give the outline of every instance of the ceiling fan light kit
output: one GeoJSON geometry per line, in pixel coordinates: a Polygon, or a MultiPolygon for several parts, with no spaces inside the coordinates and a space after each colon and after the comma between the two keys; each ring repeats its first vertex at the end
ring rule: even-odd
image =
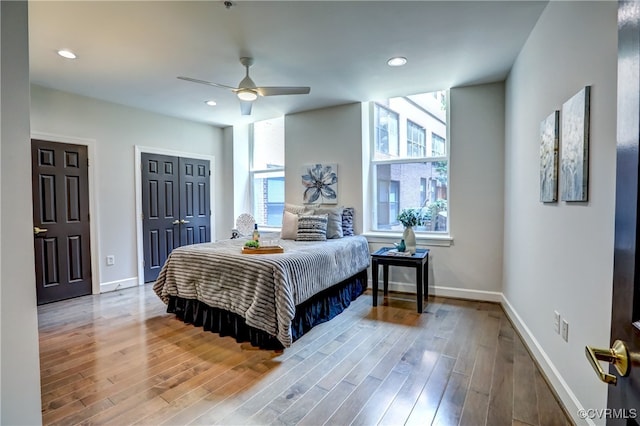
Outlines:
{"type": "Polygon", "coordinates": [[[244,89],[237,91],[237,96],[240,100],[245,101],[254,101],[256,100],[258,96],[255,91],[248,89],[244,89]]]}
{"type": "Polygon", "coordinates": [[[249,74],[249,68],[253,63],[253,58],[247,57],[240,57],[240,63],[246,68],[246,75],[240,82],[237,88],[217,83],[181,76],[177,77],[178,79],[216,87],[228,89],[234,92],[240,101],[241,115],[251,115],[251,103],[257,99],[258,95],[263,96],[291,95],[302,94],[306,94],[310,93],[310,87],[290,87],[282,86],[260,87],[255,85],[249,74]]]}

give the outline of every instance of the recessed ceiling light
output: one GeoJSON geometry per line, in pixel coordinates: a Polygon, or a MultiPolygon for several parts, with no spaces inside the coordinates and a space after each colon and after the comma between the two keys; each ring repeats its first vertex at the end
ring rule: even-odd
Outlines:
{"type": "Polygon", "coordinates": [[[59,50],[57,53],[61,56],[68,59],[76,59],[77,56],[72,52],[70,50],[62,49],[64,50],[59,50]]]}
{"type": "Polygon", "coordinates": [[[217,105],[216,101],[212,100],[207,100],[209,101],[205,101],[205,104],[209,106],[215,106],[217,105]]]}
{"type": "Polygon", "coordinates": [[[402,66],[406,64],[407,63],[407,59],[404,57],[391,57],[387,62],[388,65],[394,67],[402,66]]]}

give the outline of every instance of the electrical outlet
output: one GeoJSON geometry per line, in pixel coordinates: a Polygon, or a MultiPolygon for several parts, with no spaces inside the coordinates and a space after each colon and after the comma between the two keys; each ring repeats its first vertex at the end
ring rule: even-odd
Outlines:
{"type": "Polygon", "coordinates": [[[560,334],[560,325],[561,317],[559,312],[558,311],[554,311],[554,329],[557,334],[560,334]]]}
{"type": "Polygon", "coordinates": [[[561,334],[564,341],[568,342],[569,325],[567,321],[564,318],[562,321],[561,334]]]}
{"type": "Polygon", "coordinates": [[[115,257],[112,255],[110,255],[106,257],[106,262],[107,266],[113,266],[115,263],[115,257]]]}

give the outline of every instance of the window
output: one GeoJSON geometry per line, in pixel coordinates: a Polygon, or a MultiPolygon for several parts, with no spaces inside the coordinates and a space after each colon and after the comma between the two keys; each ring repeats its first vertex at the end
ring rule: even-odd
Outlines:
{"type": "Polygon", "coordinates": [[[413,122],[407,119],[407,157],[424,157],[425,153],[426,145],[425,146],[426,133],[424,128],[413,122]]]}
{"type": "Polygon", "coordinates": [[[252,127],[251,160],[251,173],[253,208],[253,215],[259,226],[276,227],[281,226],[284,203],[285,186],[284,181],[284,116],[280,118],[255,122],[252,127]]]}
{"type": "Polygon", "coordinates": [[[398,121],[398,114],[378,104],[374,106],[375,111],[374,124],[375,130],[376,152],[377,153],[384,156],[397,156],[399,152],[398,121]]]}
{"type": "Polygon", "coordinates": [[[432,133],[432,144],[431,151],[432,151],[431,155],[434,156],[444,156],[445,154],[445,139],[442,137],[434,133],[432,133]]]}
{"type": "Polygon", "coordinates": [[[373,105],[372,157],[371,162],[373,177],[373,211],[372,230],[385,231],[400,231],[403,227],[396,218],[402,209],[411,208],[421,209],[425,218],[425,223],[414,230],[418,232],[437,233],[447,233],[449,228],[448,215],[448,195],[449,161],[446,139],[440,135],[447,135],[446,108],[446,91],[386,99],[373,105]],[[399,140],[397,146],[403,149],[391,149],[394,145],[393,140],[399,140]],[[430,144],[427,144],[427,133],[431,134],[430,144]],[[396,129],[407,129],[399,134],[396,129]]]}
{"type": "Polygon", "coordinates": [[[397,217],[399,213],[400,183],[398,180],[392,180],[389,178],[391,174],[390,172],[391,168],[387,166],[379,169],[378,180],[378,198],[377,215],[379,219],[379,226],[383,229],[392,229],[393,226],[398,224],[397,217]]]}
{"type": "Polygon", "coordinates": [[[420,205],[425,205],[427,200],[427,179],[421,176],[420,181],[420,205]]]}

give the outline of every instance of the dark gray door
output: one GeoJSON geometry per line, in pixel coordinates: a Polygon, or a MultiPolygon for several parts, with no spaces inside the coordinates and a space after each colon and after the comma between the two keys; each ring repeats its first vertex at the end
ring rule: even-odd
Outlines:
{"type": "MultiPolygon", "coordinates": [[[[632,357],[636,357],[640,350],[640,254],[638,250],[639,232],[638,186],[640,181],[639,167],[640,103],[640,3],[633,1],[619,2],[618,61],[618,129],[617,152],[615,228],[611,341],[620,340],[625,342],[632,357]]],[[[607,425],[637,425],[640,414],[640,366],[633,363],[628,377],[620,377],[615,367],[610,367],[610,373],[617,377],[617,386],[609,386],[608,407],[612,410],[611,415],[607,416],[607,425]]]]}
{"type": "Polygon", "coordinates": [[[88,295],[92,293],[91,270],[88,173],[88,158],[86,146],[38,140],[32,140],[32,188],[35,260],[37,303],[42,304],[84,295],[88,295]]]}
{"type": "Polygon", "coordinates": [[[211,240],[210,231],[210,193],[209,189],[210,175],[209,161],[196,159],[179,158],[180,172],[180,245],[208,242],[211,240]]]}
{"type": "Polygon", "coordinates": [[[143,246],[144,256],[144,282],[155,281],[168,256],[174,248],[184,245],[210,241],[210,165],[208,160],[202,160],[155,154],[143,153],[141,157],[142,163],[143,246]]]}
{"type": "Polygon", "coordinates": [[[179,208],[179,192],[180,188],[178,158],[170,156],[142,153],[142,187],[143,233],[144,266],[145,282],[155,280],[169,253],[176,247],[180,245],[179,222],[180,217],[179,208]]]}

